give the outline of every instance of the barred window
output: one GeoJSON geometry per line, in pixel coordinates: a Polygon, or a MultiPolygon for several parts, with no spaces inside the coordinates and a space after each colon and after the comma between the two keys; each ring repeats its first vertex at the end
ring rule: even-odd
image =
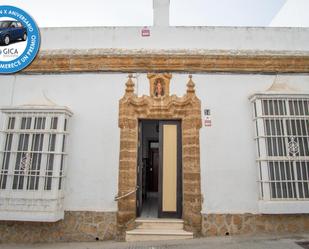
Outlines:
{"type": "Polygon", "coordinates": [[[260,198],[263,200],[309,200],[309,95],[255,95],[252,99],[253,104],[254,120],[256,135],[255,139],[257,147],[257,162],[259,178],[260,198]]]}
{"type": "MultiPolygon", "coordinates": [[[[44,212],[47,220],[54,219],[54,214],[62,210],[63,194],[63,184],[65,176],[65,166],[67,158],[66,145],[68,133],[67,128],[71,112],[64,108],[60,108],[53,110],[49,109],[20,107],[16,108],[2,108],[4,125],[2,132],[0,141],[2,145],[0,152],[0,210],[11,210],[11,214],[20,211],[32,211],[35,218],[35,212],[44,212]],[[45,204],[41,207],[42,199],[45,204]]],[[[28,220],[37,220],[31,218],[28,220]]]]}

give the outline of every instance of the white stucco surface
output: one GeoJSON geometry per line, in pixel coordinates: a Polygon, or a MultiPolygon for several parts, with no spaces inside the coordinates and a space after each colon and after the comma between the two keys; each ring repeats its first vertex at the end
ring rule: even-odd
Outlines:
{"type": "MultiPolygon", "coordinates": [[[[67,106],[75,113],[72,118],[68,152],[69,152],[65,203],[65,210],[85,210],[106,211],[117,210],[117,206],[113,199],[117,193],[118,177],[119,143],[120,133],[118,127],[118,101],[124,92],[127,75],[119,73],[112,74],[104,73],[85,74],[29,75],[0,76],[0,106],[25,104],[45,93],[48,98],[59,105],[67,106]]],[[[258,212],[258,194],[255,158],[255,146],[253,138],[254,134],[251,107],[248,97],[255,92],[267,90],[275,79],[275,75],[241,74],[193,74],[193,79],[196,84],[196,92],[202,103],[202,110],[206,108],[211,109],[212,119],[212,127],[203,127],[200,132],[202,191],[204,198],[203,213],[229,213],[258,212]]],[[[283,81],[304,92],[309,92],[309,75],[285,75],[277,77],[277,81],[283,81]]],[[[174,74],[171,83],[171,92],[181,96],[185,93],[188,74],[174,74]]],[[[148,80],[146,74],[138,74],[138,95],[148,94],[148,80]]]]}
{"type": "Polygon", "coordinates": [[[68,28],[47,28],[41,29],[42,41],[41,50],[56,49],[92,49],[96,48],[133,49],[194,49],[217,50],[255,50],[266,51],[264,50],[283,51],[287,50],[309,52],[309,28],[257,28],[235,27],[172,27],[156,26],[150,28],[150,37],[142,37],[141,34],[142,27],[102,27],[68,28]]]}

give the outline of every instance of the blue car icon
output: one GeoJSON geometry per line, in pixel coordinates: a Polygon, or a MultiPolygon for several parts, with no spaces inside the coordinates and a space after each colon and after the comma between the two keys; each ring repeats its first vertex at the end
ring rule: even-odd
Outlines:
{"type": "Polygon", "coordinates": [[[26,41],[27,39],[27,29],[24,27],[23,26],[21,22],[17,21],[0,21],[0,43],[6,46],[10,44],[12,41],[16,41],[20,39],[23,41],[26,41]]]}

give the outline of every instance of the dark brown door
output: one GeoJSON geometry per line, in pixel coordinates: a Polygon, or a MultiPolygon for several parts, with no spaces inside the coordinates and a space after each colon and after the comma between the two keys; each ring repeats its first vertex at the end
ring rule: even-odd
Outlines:
{"type": "Polygon", "coordinates": [[[181,121],[160,121],[159,124],[159,193],[159,218],[181,218],[182,214],[182,156],[181,127],[181,121]]]}

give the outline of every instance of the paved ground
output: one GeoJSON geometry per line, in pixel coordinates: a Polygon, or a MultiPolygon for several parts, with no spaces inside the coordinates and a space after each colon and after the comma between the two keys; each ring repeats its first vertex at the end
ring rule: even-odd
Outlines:
{"type": "Polygon", "coordinates": [[[50,243],[28,244],[21,244],[17,245],[13,244],[0,244],[0,249],[188,249],[260,249],[304,249],[295,242],[309,242],[309,234],[298,234],[300,235],[282,236],[261,236],[257,237],[247,236],[239,236],[221,237],[205,238],[189,240],[168,241],[128,243],[124,242],[111,242],[69,243],[50,243]]]}

